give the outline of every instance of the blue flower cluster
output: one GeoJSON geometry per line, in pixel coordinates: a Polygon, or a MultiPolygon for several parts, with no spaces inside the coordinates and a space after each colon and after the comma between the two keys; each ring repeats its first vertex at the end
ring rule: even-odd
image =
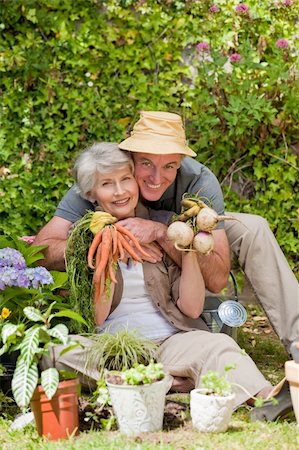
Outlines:
{"type": "Polygon", "coordinates": [[[47,285],[53,283],[53,278],[46,268],[40,266],[33,268],[27,268],[25,260],[22,254],[18,250],[8,247],[0,250],[0,290],[4,290],[5,288],[14,286],[22,288],[31,288],[29,287],[37,288],[41,285],[47,285]]]}
{"type": "Polygon", "coordinates": [[[6,248],[0,249],[0,268],[5,267],[13,267],[17,269],[25,269],[26,267],[26,263],[24,258],[22,254],[17,250],[13,248],[8,247],[6,248]]]}

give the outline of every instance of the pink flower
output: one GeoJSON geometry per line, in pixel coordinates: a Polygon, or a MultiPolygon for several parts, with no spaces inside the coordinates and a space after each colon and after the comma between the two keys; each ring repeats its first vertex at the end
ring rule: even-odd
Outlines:
{"type": "Polygon", "coordinates": [[[241,3],[235,7],[235,11],[240,14],[247,14],[249,11],[249,6],[245,3],[241,3]]]}
{"type": "Polygon", "coordinates": [[[199,43],[198,43],[196,47],[198,51],[203,52],[209,52],[210,48],[209,44],[206,42],[201,42],[199,43]]]}
{"type": "Polygon", "coordinates": [[[209,12],[214,13],[216,13],[220,11],[220,9],[217,5],[213,5],[209,8],[209,12]]]}
{"type": "Polygon", "coordinates": [[[34,241],[36,236],[21,236],[23,237],[19,237],[19,239],[28,243],[28,244],[32,244],[34,241]]]}
{"type": "Polygon", "coordinates": [[[287,49],[289,46],[289,44],[287,40],[282,38],[276,41],[276,47],[282,49],[287,49]]]}
{"type": "Polygon", "coordinates": [[[290,6],[292,2],[290,1],[292,0],[285,0],[283,3],[284,6],[290,6]]]}
{"type": "Polygon", "coordinates": [[[234,53],[232,54],[231,54],[229,59],[231,63],[232,62],[239,62],[241,58],[241,55],[238,53],[234,53]]]}

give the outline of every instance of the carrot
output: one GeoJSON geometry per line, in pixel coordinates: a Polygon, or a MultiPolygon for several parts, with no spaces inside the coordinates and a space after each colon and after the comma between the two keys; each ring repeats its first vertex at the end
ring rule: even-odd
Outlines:
{"type": "Polygon", "coordinates": [[[117,223],[116,222],[115,226],[117,229],[119,231],[124,235],[128,237],[133,243],[134,245],[137,249],[143,256],[150,257],[150,255],[142,249],[142,248],[136,237],[128,230],[124,227],[117,223]]]}
{"type": "Polygon", "coordinates": [[[93,264],[93,258],[97,249],[99,244],[101,241],[103,230],[99,230],[101,231],[97,232],[90,246],[88,253],[88,267],[92,269],[96,269],[95,268],[93,264]]]}
{"type": "Polygon", "coordinates": [[[118,236],[117,244],[119,256],[118,259],[122,261],[125,257],[123,246],[119,238],[119,236],[120,232],[117,232],[118,236]]]}
{"type": "Polygon", "coordinates": [[[101,242],[98,247],[95,258],[95,271],[98,266],[100,262],[102,255],[102,242],[101,242]]]}
{"type": "Polygon", "coordinates": [[[115,255],[117,251],[117,245],[118,235],[117,230],[114,225],[113,227],[112,225],[111,229],[112,241],[112,255],[115,255]]]}
{"type": "Polygon", "coordinates": [[[100,283],[94,283],[94,294],[93,299],[95,305],[98,302],[100,294],[101,288],[100,283]]]}
{"type": "Polygon", "coordinates": [[[115,276],[115,272],[113,268],[113,264],[112,261],[109,265],[109,276],[112,282],[113,283],[117,283],[116,277],[115,276]]]}
{"type": "Polygon", "coordinates": [[[142,262],[142,260],[135,252],[130,244],[123,235],[119,232],[118,237],[119,241],[120,240],[123,247],[127,252],[135,261],[142,262]]]}
{"type": "Polygon", "coordinates": [[[103,272],[106,267],[107,264],[109,259],[110,249],[111,239],[111,235],[110,228],[106,227],[108,228],[104,228],[102,236],[101,251],[101,258],[97,267],[96,268],[94,275],[94,281],[95,283],[99,282],[101,273],[103,272]]]}

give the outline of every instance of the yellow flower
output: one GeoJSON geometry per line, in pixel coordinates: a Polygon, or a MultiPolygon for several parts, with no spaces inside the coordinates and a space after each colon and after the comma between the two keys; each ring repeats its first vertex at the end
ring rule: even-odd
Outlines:
{"type": "Polygon", "coordinates": [[[1,313],[1,317],[4,319],[8,318],[11,313],[11,312],[8,308],[4,307],[3,308],[1,313]]]}

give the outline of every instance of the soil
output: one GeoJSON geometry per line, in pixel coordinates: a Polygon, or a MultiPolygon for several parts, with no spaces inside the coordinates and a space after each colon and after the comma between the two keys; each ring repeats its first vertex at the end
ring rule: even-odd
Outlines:
{"type": "MultiPolygon", "coordinates": [[[[79,402],[79,427],[80,431],[98,430],[103,428],[103,424],[113,416],[112,407],[108,406],[103,407],[101,406],[94,406],[89,397],[80,397],[79,402]]],[[[189,406],[187,402],[185,403],[173,400],[170,395],[166,400],[164,414],[163,430],[168,431],[182,427],[189,419],[189,406]]],[[[111,428],[116,430],[117,428],[116,423],[111,428]]]]}

